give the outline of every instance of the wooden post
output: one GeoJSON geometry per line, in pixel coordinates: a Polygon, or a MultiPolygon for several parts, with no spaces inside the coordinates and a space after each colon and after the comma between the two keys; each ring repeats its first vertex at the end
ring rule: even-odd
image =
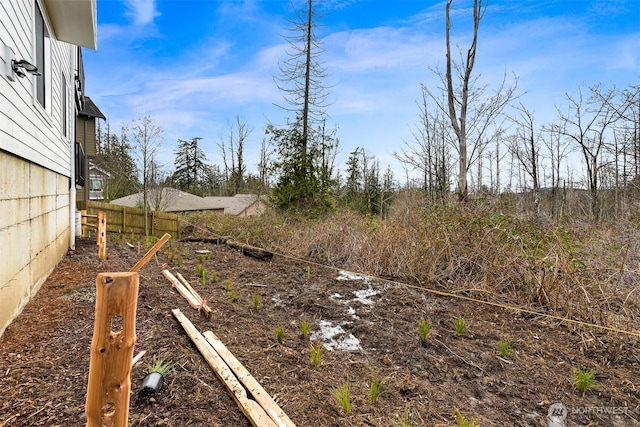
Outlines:
{"type": "Polygon", "coordinates": [[[81,237],[84,238],[87,236],[87,210],[81,210],[81,227],[82,225],[81,233],[81,237]]]}
{"type": "Polygon", "coordinates": [[[166,232],[153,247],[129,270],[132,271],[139,271],[152,257],[172,236],[166,232]]]}
{"type": "Polygon", "coordinates": [[[99,247],[99,259],[103,260],[107,258],[106,251],[106,239],[107,241],[106,234],[106,212],[97,212],[97,243],[99,247]]]}
{"type": "Polygon", "coordinates": [[[119,273],[99,273],[96,279],[96,304],[94,330],[92,342],[86,403],[87,427],[127,427],[128,417],[131,381],[131,362],[136,341],[135,326],[139,281],[138,272],[121,272],[119,273]]]}

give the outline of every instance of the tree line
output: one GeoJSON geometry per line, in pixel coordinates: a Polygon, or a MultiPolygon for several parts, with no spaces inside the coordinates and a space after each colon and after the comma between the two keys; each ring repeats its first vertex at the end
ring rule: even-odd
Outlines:
{"type": "Polygon", "coordinates": [[[218,165],[210,164],[202,148],[202,136],[178,140],[171,174],[157,160],[157,152],[163,141],[162,129],[149,117],[137,118],[114,135],[108,127],[99,130],[97,165],[110,174],[106,197],[109,200],[141,190],[145,194],[144,205],[154,207],[153,189],[168,185],[200,196],[246,193],[267,194],[275,207],[299,211],[322,212],[342,205],[370,214],[385,215],[399,191],[419,191],[428,203],[450,203],[454,197],[462,204],[492,197],[538,215],[544,213],[554,217],[565,217],[581,211],[596,220],[604,215],[620,217],[634,210],[640,182],[640,84],[620,88],[597,83],[566,94],[563,105],[556,106],[556,119],[550,123],[537,123],[535,112],[519,101],[518,78],[505,72],[497,88],[482,84],[480,75],[474,71],[481,22],[488,9],[486,0],[473,0],[473,36],[467,51],[460,49],[457,56],[450,46],[452,0],[445,2],[446,69],[431,69],[440,84],[420,87],[416,121],[410,138],[392,155],[404,165],[404,182],[401,186],[390,168],[381,171],[379,160],[360,146],[351,151],[342,170],[335,161],[340,144],[337,129],[329,124],[331,86],[327,83],[328,72],[322,60],[323,46],[317,31],[320,18],[315,1],[307,0],[304,9],[296,10],[286,37],[288,48],[274,80],[282,96],[280,108],[291,115],[284,125],[267,124],[261,143],[259,161],[252,171],[245,162],[245,150],[252,131],[239,116],[230,124],[216,144],[222,162],[218,165]]]}

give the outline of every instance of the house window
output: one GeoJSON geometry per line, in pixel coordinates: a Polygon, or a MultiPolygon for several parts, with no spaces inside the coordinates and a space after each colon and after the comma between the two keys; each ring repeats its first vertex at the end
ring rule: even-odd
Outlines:
{"type": "Polygon", "coordinates": [[[61,117],[63,136],[68,137],[68,116],[67,93],[67,81],[65,77],[64,72],[61,77],[62,86],[61,109],[62,117],[61,117]]]}
{"type": "Polygon", "coordinates": [[[97,178],[93,177],[94,178],[90,178],[90,191],[93,192],[101,192],[103,189],[103,183],[101,178],[97,178]]]}
{"type": "Polygon", "coordinates": [[[36,76],[36,98],[42,107],[49,111],[50,106],[47,100],[50,96],[49,95],[50,90],[49,85],[50,80],[48,63],[50,59],[50,46],[49,33],[46,26],[42,12],[38,3],[36,1],[35,6],[35,29],[36,65],[41,75],[36,76]]]}
{"type": "Polygon", "coordinates": [[[80,143],[76,141],[75,146],[75,184],[80,187],[84,187],[85,183],[86,158],[85,153],[80,143]]]}

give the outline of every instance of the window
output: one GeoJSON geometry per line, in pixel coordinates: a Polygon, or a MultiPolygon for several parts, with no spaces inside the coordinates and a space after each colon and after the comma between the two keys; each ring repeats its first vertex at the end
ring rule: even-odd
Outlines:
{"type": "Polygon", "coordinates": [[[86,159],[86,157],[82,146],[79,142],[75,142],[75,184],[80,187],[84,187],[85,183],[86,159]]]}
{"type": "Polygon", "coordinates": [[[46,75],[45,62],[45,36],[47,32],[41,9],[37,2],[36,3],[35,7],[36,11],[35,25],[36,29],[36,65],[41,75],[36,76],[37,92],[37,101],[44,107],[46,107],[45,98],[45,79],[46,75]]]}
{"type": "Polygon", "coordinates": [[[61,78],[62,85],[61,108],[61,114],[62,114],[61,118],[63,135],[68,138],[68,116],[67,93],[67,81],[65,77],[64,73],[62,73],[61,78]]]}

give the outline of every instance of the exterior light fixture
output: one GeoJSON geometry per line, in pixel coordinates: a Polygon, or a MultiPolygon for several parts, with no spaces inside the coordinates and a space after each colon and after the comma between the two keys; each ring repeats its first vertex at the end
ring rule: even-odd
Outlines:
{"type": "Polygon", "coordinates": [[[37,67],[29,62],[23,59],[18,61],[12,59],[11,62],[13,72],[20,77],[25,77],[27,73],[37,76],[43,75],[39,72],[37,67]]]}

